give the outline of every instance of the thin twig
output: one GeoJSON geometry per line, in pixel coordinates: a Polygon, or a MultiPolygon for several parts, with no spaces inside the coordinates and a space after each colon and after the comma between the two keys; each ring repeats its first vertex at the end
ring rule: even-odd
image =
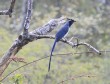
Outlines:
{"type": "Polygon", "coordinates": [[[84,74],[82,75],[74,76],[67,79],[63,80],[57,84],[62,84],[67,81],[71,80],[75,80],[75,79],[83,77],[81,78],[85,77],[89,77],[87,78],[93,77],[97,77],[94,75],[84,74]]]}
{"type": "Polygon", "coordinates": [[[15,3],[16,0],[12,0],[11,3],[10,7],[8,11],[9,13],[9,17],[12,17],[12,15],[15,3]]]}
{"type": "Polygon", "coordinates": [[[28,62],[25,62],[25,59],[20,57],[12,56],[14,57],[10,57],[11,60],[15,62],[19,62],[26,63],[28,62]]]}
{"type": "MultiPolygon", "coordinates": [[[[10,75],[21,68],[28,65],[33,63],[36,62],[37,62],[46,58],[50,57],[51,56],[47,56],[43,57],[39,59],[33,61],[25,64],[19,67],[8,74],[2,79],[0,81],[1,82],[5,79],[10,75]]],[[[65,54],[61,54],[51,55],[53,56],[64,55],[68,55],[73,53],[67,53],[65,54]]]]}
{"type": "MultiPolygon", "coordinates": [[[[89,53],[93,53],[93,51],[90,51],[86,52],[78,52],[73,54],[82,54],[89,53]]],[[[110,50],[100,50],[100,52],[102,55],[104,51],[105,52],[107,53],[108,52],[109,54],[110,50]]]]}

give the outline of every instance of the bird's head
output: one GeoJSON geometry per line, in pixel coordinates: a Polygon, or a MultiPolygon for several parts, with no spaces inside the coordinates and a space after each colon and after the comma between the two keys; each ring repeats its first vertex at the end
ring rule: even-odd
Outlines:
{"type": "Polygon", "coordinates": [[[75,22],[77,22],[75,20],[67,18],[67,19],[69,22],[69,26],[70,26],[75,22]]]}

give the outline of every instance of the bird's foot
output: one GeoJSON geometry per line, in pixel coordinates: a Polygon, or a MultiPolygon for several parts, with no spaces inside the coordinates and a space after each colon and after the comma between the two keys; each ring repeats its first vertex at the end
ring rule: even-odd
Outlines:
{"type": "Polygon", "coordinates": [[[63,37],[64,41],[68,41],[67,38],[64,37],[64,39],[63,37]]]}

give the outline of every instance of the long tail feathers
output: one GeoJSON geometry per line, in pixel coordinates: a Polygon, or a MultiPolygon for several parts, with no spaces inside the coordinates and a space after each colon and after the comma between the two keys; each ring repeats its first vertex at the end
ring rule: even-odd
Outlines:
{"type": "Polygon", "coordinates": [[[53,52],[57,41],[55,40],[51,51],[49,63],[48,69],[48,73],[50,70],[51,62],[52,52],[53,52]]]}

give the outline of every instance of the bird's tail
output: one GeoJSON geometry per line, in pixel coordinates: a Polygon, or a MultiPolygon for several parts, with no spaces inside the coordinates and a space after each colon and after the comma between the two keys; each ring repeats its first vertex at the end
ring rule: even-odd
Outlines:
{"type": "Polygon", "coordinates": [[[49,63],[48,69],[48,73],[50,71],[50,67],[51,63],[52,52],[53,52],[57,41],[55,40],[51,51],[49,63]]]}

